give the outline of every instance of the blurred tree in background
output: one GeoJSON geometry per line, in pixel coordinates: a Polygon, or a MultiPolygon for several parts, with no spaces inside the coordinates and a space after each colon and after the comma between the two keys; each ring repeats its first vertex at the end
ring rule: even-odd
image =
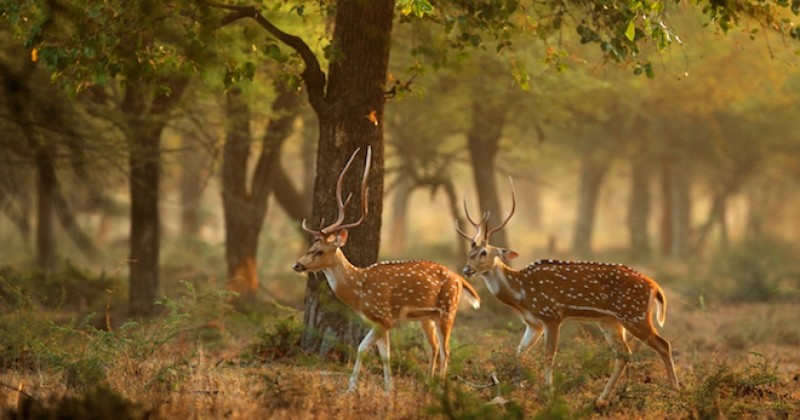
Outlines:
{"type": "MultiPolygon", "coordinates": [[[[369,179],[369,219],[350,236],[345,253],[359,266],[378,260],[386,175],[393,176],[396,218],[392,235],[402,239],[404,212],[414,188],[445,192],[450,218],[457,217],[457,174],[460,166],[469,166],[481,210],[502,217],[497,174],[520,176],[527,184],[521,199],[535,209],[536,227],[545,225],[544,195],[563,179],[571,179],[574,214],[571,227],[570,253],[580,256],[593,255],[604,194],[624,198],[629,253],[639,258],[650,255],[656,231],[662,254],[682,258],[703,250],[715,231],[724,245],[731,238],[726,217],[734,195],[746,194],[749,205],[747,234],[760,237],[783,192],[780,180],[795,172],[798,140],[789,133],[798,102],[794,66],[778,71],[765,56],[742,69],[742,38],[799,37],[789,17],[798,13],[798,2],[763,3],[758,1],[677,3],[639,0],[564,3],[503,0],[429,2],[424,0],[242,2],[35,0],[0,0],[3,50],[1,72],[4,94],[2,157],[5,161],[0,203],[24,239],[35,228],[39,266],[50,271],[56,263],[53,211],[79,248],[90,257],[100,250],[76,218],[74,208],[96,208],[105,215],[116,212],[117,177],[127,176],[129,206],[129,310],[134,315],[150,314],[161,287],[159,276],[165,179],[173,178],[172,158],[206,162],[196,166],[220,171],[228,287],[247,299],[258,295],[259,241],[271,191],[293,220],[308,217],[312,226],[335,217],[335,179],[348,156],[358,147],[373,146],[373,167],[369,179]],[[290,178],[306,176],[311,148],[288,140],[316,125],[316,170],[309,212],[307,184],[290,178]],[[693,192],[700,190],[710,203],[700,224],[693,226],[693,192]],[[300,170],[282,170],[281,154],[298,150],[306,157],[300,170]],[[630,184],[623,189],[607,186],[622,170],[630,184]],[[23,191],[31,189],[35,173],[36,201],[23,191]],[[84,190],[62,188],[65,178],[84,190]],[[182,141],[164,143],[175,131],[182,141]],[[307,103],[317,118],[309,125],[307,103]],[[26,217],[36,207],[36,223],[26,217]]],[[[364,329],[333,297],[322,276],[311,276],[306,287],[304,350],[325,355],[340,342],[355,344],[364,329]]],[[[191,181],[204,172],[184,161],[186,208],[201,195],[191,181]]],[[[188,211],[185,233],[202,231],[188,211]]],[[[511,233],[503,242],[521,241],[530,233],[511,233]]],[[[278,254],[286,238],[259,255],[278,254]]],[[[344,182],[348,192],[358,188],[355,174],[344,182]]],[[[552,251],[564,225],[550,231],[552,251]]],[[[782,57],[766,40],[763,50],[782,57]]]]}

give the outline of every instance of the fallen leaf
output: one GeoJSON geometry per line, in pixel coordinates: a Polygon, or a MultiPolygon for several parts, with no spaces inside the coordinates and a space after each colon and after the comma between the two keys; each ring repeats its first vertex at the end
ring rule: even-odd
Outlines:
{"type": "Polygon", "coordinates": [[[376,110],[372,110],[367,117],[375,126],[378,126],[379,122],[377,117],[376,114],[376,110]]]}
{"type": "Polygon", "coordinates": [[[35,48],[34,47],[31,51],[31,61],[33,62],[37,62],[38,60],[38,50],[35,48]]]}
{"type": "Polygon", "coordinates": [[[501,396],[497,396],[491,400],[488,404],[501,405],[501,406],[506,404],[510,402],[511,401],[501,396]]]}

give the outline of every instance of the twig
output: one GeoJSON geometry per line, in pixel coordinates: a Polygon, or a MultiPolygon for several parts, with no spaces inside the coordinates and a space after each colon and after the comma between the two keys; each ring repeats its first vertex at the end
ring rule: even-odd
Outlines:
{"type": "Polygon", "coordinates": [[[468,381],[459,375],[456,375],[456,379],[475,389],[480,389],[487,388],[499,385],[500,383],[494,371],[490,376],[491,382],[487,384],[476,384],[468,381]]]}
{"type": "Polygon", "coordinates": [[[31,399],[36,399],[31,395],[24,391],[23,391],[21,387],[17,387],[7,384],[3,382],[0,382],[0,386],[8,388],[13,390],[17,392],[21,395],[31,399]]]}

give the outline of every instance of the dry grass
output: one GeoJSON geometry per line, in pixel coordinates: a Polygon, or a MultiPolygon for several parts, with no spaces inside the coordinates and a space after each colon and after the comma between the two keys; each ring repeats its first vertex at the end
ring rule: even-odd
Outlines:
{"type": "MultiPolygon", "coordinates": [[[[610,374],[613,355],[596,329],[590,325],[565,324],[556,363],[556,384],[550,391],[541,387],[542,359],[541,343],[520,361],[513,354],[524,328],[506,308],[486,296],[481,311],[463,308],[456,321],[449,382],[429,383],[422,375],[428,357],[417,325],[407,325],[392,331],[394,392],[383,393],[380,363],[374,357],[367,362],[357,394],[344,393],[351,367],[304,355],[293,346],[292,323],[284,316],[247,317],[231,311],[218,301],[195,294],[191,300],[173,302],[172,311],[149,324],[107,334],[76,322],[55,330],[49,319],[65,319],[65,314],[46,314],[32,307],[16,309],[0,318],[5,325],[23,325],[35,334],[14,335],[24,329],[5,330],[5,337],[30,342],[18,343],[26,357],[7,357],[0,365],[0,410],[7,418],[25,407],[25,394],[42,407],[63,411],[64,396],[78,397],[98,417],[121,406],[95,407],[109,397],[90,399],[84,396],[101,383],[130,403],[130,418],[576,418],[800,418],[800,323],[796,322],[800,309],[799,302],[699,305],[669,289],[670,309],[663,335],[673,343],[677,368],[684,389],[677,391],[668,387],[664,368],[654,352],[637,342],[633,344],[635,354],[610,406],[599,412],[593,404],[610,374]],[[150,352],[140,350],[145,344],[158,341],[171,330],[178,331],[150,352]]],[[[0,344],[0,349],[10,349],[11,343],[0,344]]]]}

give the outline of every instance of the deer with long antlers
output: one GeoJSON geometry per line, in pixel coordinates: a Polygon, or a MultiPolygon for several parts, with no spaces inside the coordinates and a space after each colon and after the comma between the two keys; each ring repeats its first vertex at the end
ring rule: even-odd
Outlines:
{"type": "Polygon", "coordinates": [[[449,340],[463,287],[474,309],[479,307],[480,299],[475,290],[459,275],[440,264],[426,261],[402,261],[380,262],[365,268],[356,267],[349,261],[341,250],[348,238],[348,230],[360,226],[368,214],[368,199],[367,178],[370,166],[372,148],[368,147],[365,168],[361,185],[362,214],[354,223],[344,224],[345,210],[353,194],[342,200],[342,185],[344,177],[360,149],[354,152],[340,174],[336,186],[338,217],[334,223],[318,230],[307,228],[305,219],[301,227],[315,239],[306,253],[294,264],[293,269],[298,272],[322,271],[334,294],[343,302],[359,314],[372,328],[358,347],[356,360],[349,382],[349,390],[354,391],[357,387],[362,355],[376,344],[383,366],[385,392],[391,391],[389,330],[397,323],[403,321],[419,321],[430,347],[430,359],[428,375],[432,377],[436,371],[442,377],[446,372],[450,353],[449,340]]]}
{"type": "Polygon", "coordinates": [[[456,219],[456,229],[471,245],[463,272],[467,278],[482,277],[489,291],[505,304],[513,308],[527,328],[516,351],[520,357],[544,334],[546,343],[545,372],[545,386],[552,385],[554,359],[557,348],[560,326],[567,318],[598,323],[616,356],[615,367],[604,389],[596,401],[599,406],[606,405],[613,388],[624,371],[631,352],[626,337],[626,330],[657,352],[663,360],[672,386],[677,389],[679,385],[675,372],[670,343],[659,335],[652,323],[652,314],[655,305],[657,323],[663,327],[668,303],[664,292],[655,281],[624,265],[616,264],[580,261],[539,260],[520,270],[512,269],[507,262],[519,256],[516,252],[488,244],[492,234],[505,227],[514,213],[516,203],[513,182],[511,178],[512,206],[506,217],[497,227],[488,228],[489,212],[485,212],[479,221],[474,220],[469,213],[465,198],[464,205],[467,218],[477,231],[472,237],[462,231],[456,219]]]}

